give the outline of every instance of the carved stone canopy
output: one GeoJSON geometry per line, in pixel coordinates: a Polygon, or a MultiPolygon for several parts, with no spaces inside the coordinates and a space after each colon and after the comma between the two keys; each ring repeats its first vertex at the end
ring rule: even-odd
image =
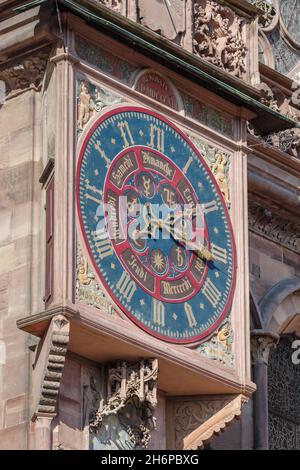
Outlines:
{"type": "Polygon", "coordinates": [[[126,428],[132,442],[135,447],[147,447],[150,438],[151,432],[156,426],[156,421],[153,415],[154,409],[157,404],[157,387],[158,365],[157,359],[146,359],[133,363],[129,363],[125,361],[121,361],[115,364],[109,364],[106,369],[107,383],[107,395],[105,399],[98,396],[98,409],[91,412],[90,417],[90,429],[92,433],[96,433],[100,430],[104,419],[113,415],[118,415],[121,422],[126,428]],[[135,410],[135,419],[128,420],[126,410],[130,408],[135,410]]]}

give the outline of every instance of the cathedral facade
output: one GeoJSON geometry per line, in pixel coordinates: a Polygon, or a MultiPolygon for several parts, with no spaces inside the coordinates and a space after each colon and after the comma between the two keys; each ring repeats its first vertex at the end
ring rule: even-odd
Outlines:
{"type": "Polygon", "coordinates": [[[290,0],[37,0],[0,0],[0,449],[99,450],[300,449],[300,27],[300,5],[290,0]]]}

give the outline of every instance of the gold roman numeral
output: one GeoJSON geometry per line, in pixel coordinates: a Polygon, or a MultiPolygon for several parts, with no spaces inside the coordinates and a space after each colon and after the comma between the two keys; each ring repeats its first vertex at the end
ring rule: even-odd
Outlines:
{"type": "Polygon", "coordinates": [[[218,206],[216,201],[214,200],[208,203],[202,204],[202,206],[204,214],[205,214],[218,210],[218,206]]]}
{"type": "Polygon", "coordinates": [[[164,137],[165,133],[164,130],[153,124],[151,124],[150,127],[150,142],[146,145],[148,145],[153,148],[155,148],[159,151],[163,153],[164,153],[164,137]]]}
{"type": "Polygon", "coordinates": [[[124,142],[123,148],[126,148],[135,144],[130,128],[127,121],[121,121],[118,125],[122,137],[124,142]]]}
{"type": "Polygon", "coordinates": [[[183,168],[183,170],[182,170],[185,175],[189,169],[189,168],[193,161],[193,157],[191,155],[183,168]]]}
{"type": "Polygon", "coordinates": [[[227,263],[227,250],[216,245],[212,243],[211,246],[211,252],[215,259],[225,264],[227,263]]]}
{"type": "Polygon", "coordinates": [[[215,309],[220,299],[221,295],[221,293],[209,278],[208,277],[203,286],[202,291],[204,295],[215,309]]]}
{"type": "Polygon", "coordinates": [[[133,296],[137,289],[135,282],[132,279],[129,274],[124,271],[116,286],[117,289],[124,298],[129,302],[130,302],[133,296]]]}
{"type": "Polygon", "coordinates": [[[161,326],[165,326],[165,307],[163,303],[154,299],[153,300],[153,322],[158,325],[161,326]]]}
{"type": "Polygon", "coordinates": [[[186,314],[189,325],[192,328],[196,326],[197,324],[197,322],[191,306],[187,303],[184,304],[184,309],[186,314]]]}
{"type": "Polygon", "coordinates": [[[106,238],[107,239],[100,240],[95,243],[99,256],[101,260],[106,258],[107,257],[112,255],[113,253],[113,249],[111,244],[110,239],[106,238]]]}

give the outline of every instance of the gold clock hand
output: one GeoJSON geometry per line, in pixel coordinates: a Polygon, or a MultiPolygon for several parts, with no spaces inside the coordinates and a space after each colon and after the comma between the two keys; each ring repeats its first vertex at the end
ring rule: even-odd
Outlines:
{"type": "Polygon", "coordinates": [[[185,245],[186,247],[192,251],[199,257],[208,261],[211,261],[215,259],[214,255],[202,244],[198,247],[195,243],[191,242],[185,237],[178,233],[178,230],[173,230],[166,226],[162,226],[172,237],[176,241],[177,241],[181,244],[185,245]]]}

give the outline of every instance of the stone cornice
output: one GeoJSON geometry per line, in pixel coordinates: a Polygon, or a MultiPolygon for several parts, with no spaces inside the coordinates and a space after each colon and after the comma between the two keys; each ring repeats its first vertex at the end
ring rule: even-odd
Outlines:
{"type": "Polygon", "coordinates": [[[8,61],[15,60],[19,57],[21,58],[26,54],[51,44],[58,40],[57,29],[57,17],[52,15],[52,7],[49,1],[46,5],[32,6],[25,11],[18,13],[11,11],[11,16],[7,18],[0,16],[0,34],[1,38],[0,45],[0,65],[4,64],[8,61]]]}
{"type": "Polygon", "coordinates": [[[126,18],[91,0],[84,0],[79,4],[73,0],[60,0],[59,2],[62,8],[70,11],[74,14],[81,17],[113,35],[126,44],[132,45],[134,43],[137,50],[167,64],[178,72],[208,89],[214,90],[218,89],[218,94],[229,101],[254,111],[259,115],[258,120],[263,132],[288,128],[297,125],[290,119],[269,108],[260,102],[261,93],[245,82],[223,71],[218,67],[200,58],[169,40],[126,18]]]}
{"type": "Polygon", "coordinates": [[[160,369],[165,371],[169,379],[164,382],[164,376],[162,372],[163,381],[160,386],[167,392],[177,393],[187,395],[196,393],[200,394],[202,389],[209,384],[211,390],[217,390],[226,393],[242,393],[250,396],[254,389],[254,385],[249,380],[239,376],[236,370],[225,368],[202,356],[196,351],[187,348],[170,345],[153,338],[136,328],[128,328],[128,322],[118,317],[114,317],[99,309],[96,313],[93,307],[81,304],[74,305],[69,307],[57,306],[33,316],[18,321],[17,326],[22,330],[37,336],[43,336],[53,317],[61,313],[70,321],[70,343],[69,350],[88,359],[99,361],[103,360],[112,362],[118,359],[121,353],[129,357],[155,357],[161,361],[160,369]],[[90,342],[91,333],[95,340],[90,342]]]}

